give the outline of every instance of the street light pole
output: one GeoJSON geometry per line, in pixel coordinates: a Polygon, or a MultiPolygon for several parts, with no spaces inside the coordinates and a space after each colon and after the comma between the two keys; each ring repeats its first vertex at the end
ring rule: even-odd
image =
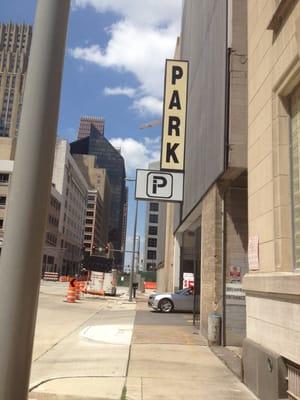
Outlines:
{"type": "Polygon", "coordinates": [[[70,0],[38,0],[23,104],[14,169],[10,191],[8,212],[0,268],[1,276],[6,278],[0,292],[0,400],[27,400],[32,354],[38,299],[42,253],[54,158],[60,94],[70,0]]]}
{"type": "Polygon", "coordinates": [[[133,283],[134,269],[135,264],[135,260],[136,254],[135,256],[136,240],[137,221],[138,211],[138,200],[136,200],[135,216],[134,225],[133,242],[132,259],[130,272],[129,289],[129,301],[132,302],[133,283]]]}

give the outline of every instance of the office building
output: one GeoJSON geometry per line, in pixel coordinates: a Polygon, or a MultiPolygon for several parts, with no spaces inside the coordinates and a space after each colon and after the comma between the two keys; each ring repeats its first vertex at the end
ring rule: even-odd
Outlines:
{"type": "Polygon", "coordinates": [[[103,230],[103,216],[104,212],[103,205],[99,192],[95,189],[96,190],[88,189],[88,197],[86,210],[86,214],[84,234],[84,244],[85,252],[87,252],[91,255],[95,253],[99,254],[99,249],[100,247],[104,248],[107,243],[102,234],[103,230]]]}
{"type": "MultiPolygon", "coordinates": [[[[118,150],[114,148],[104,136],[100,136],[97,132],[91,132],[90,136],[71,143],[71,155],[80,154],[91,155],[95,156],[95,168],[101,168],[106,169],[111,189],[111,207],[109,219],[109,228],[108,241],[112,242],[114,249],[121,249],[125,242],[124,231],[124,212],[126,209],[126,197],[125,174],[125,166],[123,157],[118,150]]],[[[117,253],[115,260],[117,267],[122,268],[123,266],[123,257],[121,253],[117,253]]]]}
{"type": "Polygon", "coordinates": [[[0,255],[3,244],[3,239],[5,227],[5,223],[8,201],[9,185],[13,171],[13,167],[14,161],[5,159],[0,159],[0,255]]]}
{"type": "Polygon", "coordinates": [[[58,268],[58,272],[63,275],[73,274],[78,273],[82,259],[82,249],[83,245],[86,210],[86,204],[89,186],[87,182],[70,153],[69,145],[66,140],[57,140],[56,146],[52,181],[56,189],[62,197],[59,222],[60,244],[61,254],[58,268]]]}
{"type": "MultiPolygon", "coordinates": [[[[166,241],[164,268],[167,268],[173,279],[173,288],[182,288],[184,273],[194,273],[196,301],[195,306],[195,320],[202,334],[207,338],[208,330],[208,317],[213,311],[221,316],[221,344],[226,345],[242,346],[246,328],[245,296],[242,290],[242,278],[248,270],[247,253],[247,54],[247,2],[236,0],[230,2],[214,0],[186,0],[184,4],[181,36],[176,48],[176,58],[189,61],[189,78],[186,132],[184,200],[181,207],[177,204],[167,210],[167,232],[173,236],[173,241],[167,236],[166,241]]],[[[170,276],[164,276],[166,286],[170,284],[170,276]]]]}
{"type": "MultiPolygon", "coordinates": [[[[146,203],[146,211],[145,232],[144,255],[144,270],[149,271],[156,270],[163,267],[164,256],[165,236],[166,212],[166,203],[152,200],[146,203]]],[[[159,162],[154,162],[149,164],[148,168],[151,170],[159,170],[159,162]]],[[[161,282],[158,277],[158,281],[159,287],[161,282]]]]}
{"type": "Polygon", "coordinates": [[[249,272],[243,280],[243,287],[246,293],[247,315],[247,338],[244,343],[243,355],[245,382],[261,400],[282,398],[295,399],[300,397],[300,232],[299,162],[300,122],[300,1],[274,1],[260,0],[259,7],[253,2],[248,2],[248,34],[249,66],[248,85],[249,89],[248,104],[248,169],[249,175],[248,192],[249,214],[249,272]]]}
{"type": "Polygon", "coordinates": [[[59,232],[59,225],[61,206],[61,201],[62,197],[52,183],[49,202],[47,219],[45,235],[45,243],[43,251],[42,266],[42,275],[45,271],[50,272],[58,272],[61,252],[65,251],[60,247],[60,242],[61,236],[59,232]]]}
{"type": "Polygon", "coordinates": [[[18,133],[27,71],[30,49],[32,34],[32,27],[26,24],[0,23],[0,199],[0,251],[3,244],[3,239],[5,224],[6,213],[8,202],[9,186],[13,169],[13,162],[15,153],[16,139],[18,133]]]}
{"type": "Polygon", "coordinates": [[[101,214],[101,218],[97,215],[97,219],[100,224],[101,228],[99,234],[99,245],[103,246],[108,243],[109,222],[109,218],[111,206],[111,191],[110,184],[108,178],[106,169],[102,168],[95,168],[95,156],[86,155],[78,154],[74,154],[73,157],[77,164],[80,170],[88,183],[90,190],[95,189],[98,193],[102,211],[101,214]]]}
{"type": "Polygon", "coordinates": [[[80,118],[80,124],[78,132],[78,140],[82,139],[91,135],[92,132],[100,136],[104,136],[104,118],[100,117],[84,116],[80,118]]]}
{"type": "Polygon", "coordinates": [[[0,137],[9,137],[13,139],[17,136],[19,127],[26,77],[32,34],[32,28],[30,25],[9,23],[5,24],[1,23],[0,26],[0,137]]]}

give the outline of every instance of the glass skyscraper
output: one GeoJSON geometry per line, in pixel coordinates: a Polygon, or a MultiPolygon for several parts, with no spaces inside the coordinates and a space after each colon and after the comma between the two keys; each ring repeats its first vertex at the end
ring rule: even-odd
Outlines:
{"type": "MultiPolygon", "coordinates": [[[[95,156],[95,168],[106,168],[111,188],[111,211],[110,215],[108,240],[112,243],[115,249],[125,249],[125,243],[126,237],[124,234],[124,224],[126,224],[126,218],[124,218],[124,213],[126,213],[127,205],[127,199],[125,181],[125,165],[124,160],[119,151],[111,145],[109,141],[95,130],[91,130],[90,135],[84,138],[71,143],[71,154],[87,154],[95,156]]],[[[115,253],[115,261],[117,266],[121,267],[123,264],[123,257],[120,256],[121,253],[115,253]]]]}

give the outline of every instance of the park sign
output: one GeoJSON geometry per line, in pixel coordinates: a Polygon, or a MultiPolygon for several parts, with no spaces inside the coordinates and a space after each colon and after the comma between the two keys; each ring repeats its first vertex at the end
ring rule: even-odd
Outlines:
{"type": "Polygon", "coordinates": [[[183,199],[183,173],[165,171],[153,170],[137,169],[136,174],[136,189],[135,198],[138,200],[152,200],[172,202],[181,202],[183,199]]]}
{"type": "Polygon", "coordinates": [[[177,171],[184,171],[185,143],[186,122],[187,104],[188,72],[188,61],[174,60],[166,60],[165,75],[164,102],[162,132],[161,157],[160,170],[177,171]]]}

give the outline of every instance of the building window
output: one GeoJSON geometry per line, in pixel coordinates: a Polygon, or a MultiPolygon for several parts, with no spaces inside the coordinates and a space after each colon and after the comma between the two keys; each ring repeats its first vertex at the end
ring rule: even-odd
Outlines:
{"type": "Polygon", "coordinates": [[[91,225],[93,224],[93,219],[86,219],[86,224],[91,225]]]}
{"type": "Polygon", "coordinates": [[[147,253],[147,258],[150,260],[155,260],[156,258],[156,251],[152,250],[148,250],[147,253]]]}
{"type": "Polygon", "coordinates": [[[84,240],[89,241],[93,240],[92,239],[92,236],[90,235],[84,235],[84,240]]]}
{"type": "Polygon", "coordinates": [[[159,203],[156,203],[150,202],[150,211],[158,212],[159,210],[159,203]]]}
{"type": "Polygon", "coordinates": [[[291,164],[292,186],[292,200],[293,214],[294,252],[294,260],[296,268],[300,268],[300,85],[292,94],[291,97],[291,136],[290,140],[291,156],[291,164]]]}
{"type": "Polygon", "coordinates": [[[157,239],[155,238],[148,238],[148,247],[155,247],[156,249],[157,245],[157,239]]]}
{"type": "Polygon", "coordinates": [[[85,232],[92,232],[93,230],[93,228],[91,227],[86,227],[85,230],[85,232]]]}
{"type": "Polygon", "coordinates": [[[146,267],[147,271],[151,271],[155,269],[155,263],[147,263],[146,267]]]}
{"type": "Polygon", "coordinates": [[[149,217],[149,222],[152,223],[158,223],[158,215],[156,214],[150,214],[149,217]]]}
{"type": "Polygon", "coordinates": [[[9,179],[9,174],[0,174],[0,183],[8,183],[9,179]]]}
{"type": "Polygon", "coordinates": [[[4,207],[6,204],[6,196],[0,196],[0,207],[4,207]]]}
{"type": "Polygon", "coordinates": [[[88,200],[93,201],[95,200],[95,196],[93,195],[88,195],[88,200]]]}
{"type": "Polygon", "coordinates": [[[94,204],[93,203],[89,203],[88,205],[87,203],[87,208],[94,208],[94,204]]]}
{"type": "Polygon", "coordinates": [[[148,229],[148,234],[150,235],[154,235],[156,236],[158,232],[158,230],[157,226],[149,226],[148,229]]]}
{"type": "Polygon", "coordinates": [[[0,220],[0,229],[3,229],[3,221],[5,220],[1,219],[0,220]]]}

